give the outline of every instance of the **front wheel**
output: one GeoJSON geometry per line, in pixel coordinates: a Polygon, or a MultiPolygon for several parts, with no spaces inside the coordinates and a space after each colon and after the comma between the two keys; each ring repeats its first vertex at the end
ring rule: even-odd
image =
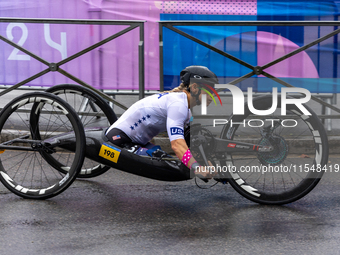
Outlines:
{"type": "MultiPolygon", "coordinates": [[[[253,116],[247,108],[244,115],[233,115],[222,131],[221,138],[267,146],[272,146],[273,150],[269,152],[258,152],[250,154],[236,153],[226,155],[226,161],[220,164],[228,167],[229,182],[233,188],[243,196],[257,203],[276,205],[289,203],[301,198],[310,192],[317,184],[324,173],[324,169],[328,160],[328,142],[326,133],[322,124],[317,116],[309,107],[305,106],[312,115],[304,115],[294,104],[287,104],[287,114],[282,116],[280,106],[272,115],[260,116],[253,116]]],[[[260,110],[265,110],[271,108],[272,104],[272,97],[265,96],[253,100],[254,108],[260,110]]],[[[279,99],[278,106],[282,104],[279,99]]]]}

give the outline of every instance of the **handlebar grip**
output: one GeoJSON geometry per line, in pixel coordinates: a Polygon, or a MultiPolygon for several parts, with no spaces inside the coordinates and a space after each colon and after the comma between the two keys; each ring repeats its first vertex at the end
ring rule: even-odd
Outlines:
{"type": "MultiPolygon", "coordinates": [[[[196,173],[194,174],[203,181],[207,183],[209,180],[210,179],[205,178],[203,175],[196,173]]],[[[194,173],[196,169],[196,168],[201,166],[196,162],[191,165],[191,169],[194,173]]]]}

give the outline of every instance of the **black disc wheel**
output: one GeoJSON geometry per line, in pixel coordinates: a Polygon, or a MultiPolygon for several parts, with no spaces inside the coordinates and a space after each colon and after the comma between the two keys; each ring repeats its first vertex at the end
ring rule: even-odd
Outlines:
{"type": "Polygon", "coordinates": [[[43,92],[34,92],[16,98],[4,107],[0,115],[0,180],[9,190],[18,195],[25,198],[38,199],[44,199],[52,197],[64,191],[76,178],[81,168],[84,159],[85,151],[85,137],[84,130],[77,114],[67,103],[58,97],[52,94],[43,92]],[[61,145],[59,137],[67,133],[69,143],[72,144],[73,151],[68,151],[58,145],[61,145]],[[67,171],[60,172],[47,161],[44,155],[49,155],[49,159],[59,162],[68,167],[67,171]],[[33,121],[34,126],[30,125],[33,121]]]}

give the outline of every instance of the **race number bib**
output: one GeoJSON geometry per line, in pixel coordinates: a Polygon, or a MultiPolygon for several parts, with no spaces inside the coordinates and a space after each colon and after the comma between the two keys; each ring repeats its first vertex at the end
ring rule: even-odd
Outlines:
{"type": "Polygon", "coordinates": [[[118,160],[121,152],[121,150],[112,146],[108,144],[104,143],[105,144],[102,144],[99,154],[99,156],[100,156],[115,163],[117,163],[118,160]]]}

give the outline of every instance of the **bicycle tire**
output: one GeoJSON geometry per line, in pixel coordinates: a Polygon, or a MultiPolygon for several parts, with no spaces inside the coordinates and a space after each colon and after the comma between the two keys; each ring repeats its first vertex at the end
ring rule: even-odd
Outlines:
{"type": "Polygon", "coordinates": [[[23,95],[16,98],[6,105],[0,113],[0,133],[1,145],[6,145],[9,147],[2,150],[0,156],[0,179],[7,189],[19,196],[31,199],[45,199],[53,197],[59,194],[68,188],[75,179],[81,168],[85,155],[85,136],[83,127],[75,111],[64,101],[58,97],[52,94],[43,92],[36,92],[23,95]],[[39,151],[43,150],[47,150],[61,161],[64,150],[60,148],[48,148],[43,141],[63,132],[70,132],[74,138],[75,149],[71,157],[64,159],[66,164],[70,166],[66,174],[58,171],[47,162],[39,151]],[[32,118],[36,114],[40,114],[39,121],[36,125],[40,127],[39,136],[42,139],[36,140],[37,136],[31,126],[32,118]],[[17,142],[19,142],[20,148],[18,148],[17,142]]]}
{"type": "MultiPolygon", "coordinates": [[[[45,91],[54,94],[60,97],[73,107],[80,117],[81,120],[85,130],[87,128],[102,126],[100,127],[107,127],[114,123],[117,119],[117,117],[113,110],[110,106],[103,98],[93,91],[83,86],[72,84],[61,84],[49,88],[45,91]]],[[[83,166],[79,174],[78,173],[78,178],[92,178],[103,174],[110,169],[110,167],[99,164],[91,159],[85,158],[83,166]]],[[[62,172],[64,168],[59,163],[54,166],[62,172]]]]}
{"type": "MultiPolygon", "coordinates": [[[[292,116],[296,118],[296,129],[290,128],[284,130],[283,126],[273,134],[277,142],[274,151],[266,154],[259,152],[252,157],[249,156],[229,154],[225,163],[233,171],[228,171],[228,181],[235,190],[243,196],[250,200],[260,204],[279,205],[290,203],[295,201],[301,198],[310,192],[318,183],[324,173],[324,167],[328,161],[328,142],[326,132],[321,122],[317,116],[308,106],[304,105],[311,115],[304,115],[299,108],[292,104],[287,104],[287,116],[292,116]],[[304,140],[300,149],[297,146],[302,139],[306,139],[304,140]],[[308,168],[301,169],[307,165],[304,164],[308,164],[308,168]],[[243,165],[243,172],[240,171],[243,165]],[[293,135],[294,132],[300,131],[293,135]]],[[[248,119],[249,125],[250,112],[247,106],[244,115],[233,115],[223,129],[221,133],[221,138],[235,140],[249,141],[252,143],[256,142],[263,145],[269,145],[267,140],[258,136],[259,130],[254,130],[244,125],[248,119]],[[231,121],[238,124],[233,126],[231,121]]],[[[253,99],[254,109],[263,110],[269,109],[272,105],[272,96],[266,96],[253,99]]],[[[279,97],[278,104],[278,110],[281,103],[279,97]]],[[[263,116],[268,120],[270,116],[263,116]]],[[[274,113],[272,116],[278,116],[274,113]]],[[[286,120],[291,117],[285,117],[286,120]]]]}

